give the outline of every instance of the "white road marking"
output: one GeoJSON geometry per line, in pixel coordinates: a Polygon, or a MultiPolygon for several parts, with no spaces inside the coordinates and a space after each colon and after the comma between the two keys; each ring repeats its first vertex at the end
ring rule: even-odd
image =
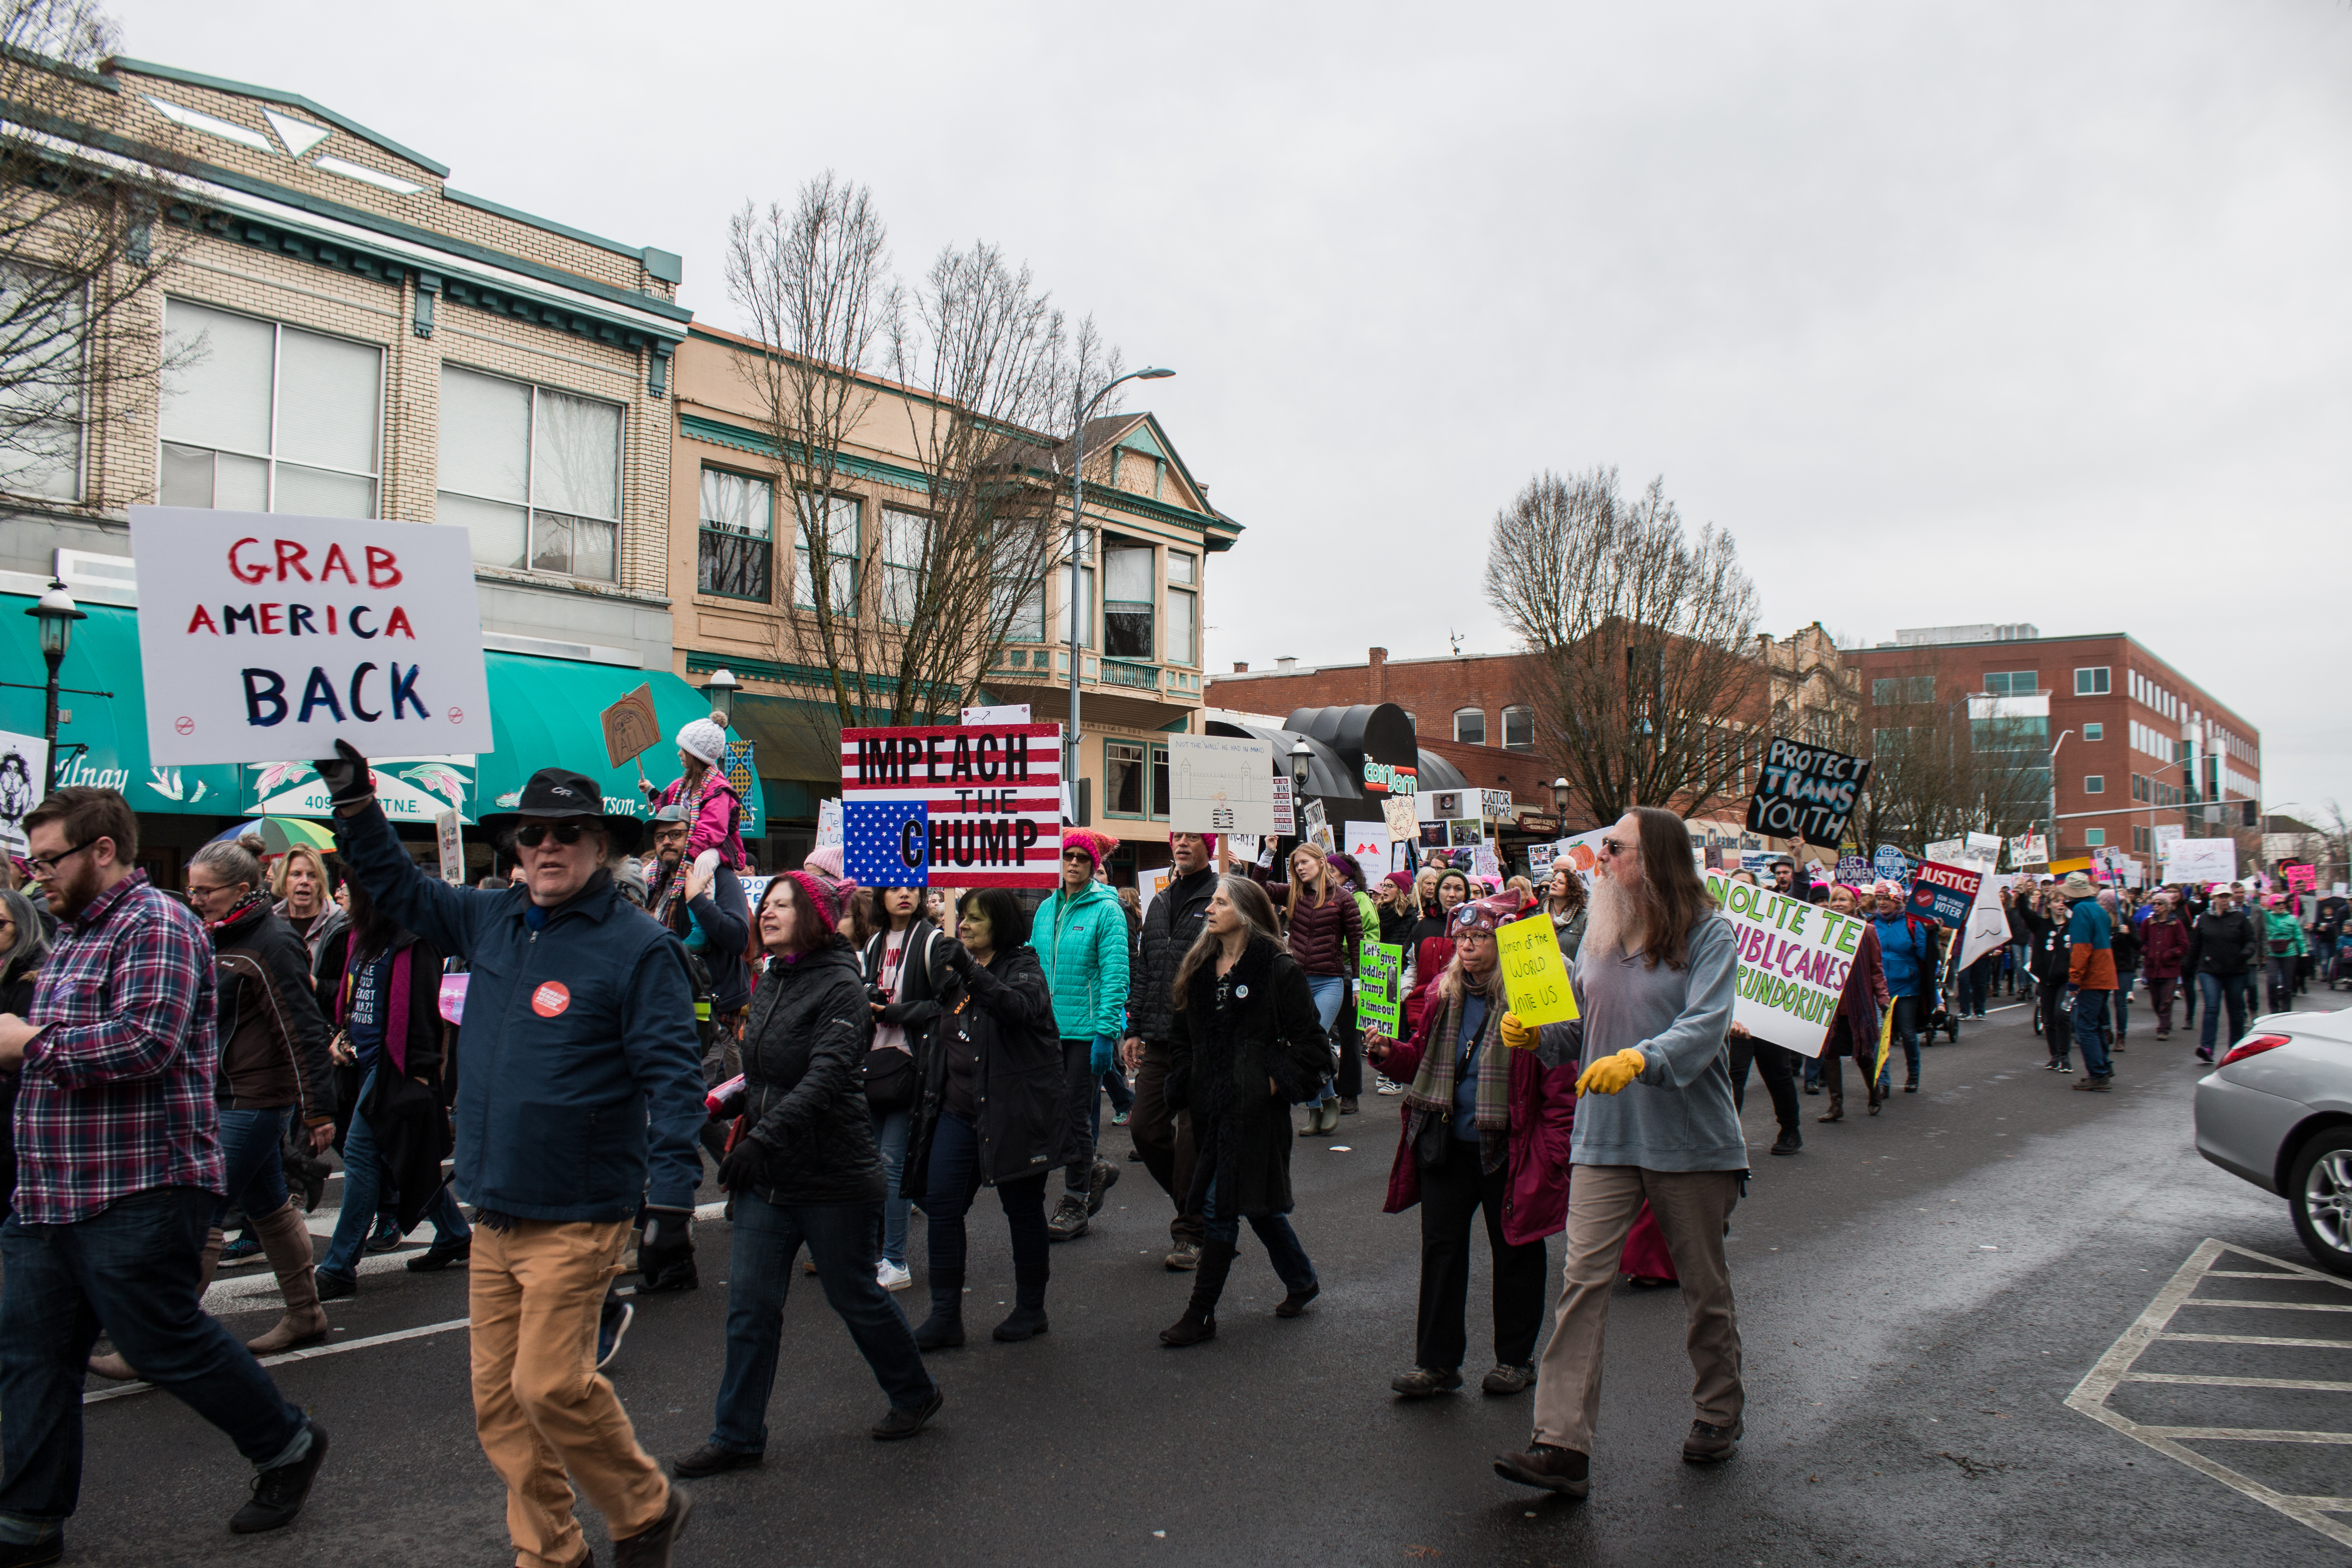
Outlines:
{"type": "Polygon", "coordinates": [[[2189,1442],[2248,1442],[2352,1446],[2352,1433],[2223,1427],[2143,1425],[2107,1407],[2107,1401],[2124,1383],[2202,1384],[2336,1393],[2347,1391],[2346,1383],[2322,1380],[2260,1379],[2133,1373],[2133,1363],[2155,1342],[2252,1344],[2305,1348],[2352,1349],[2352,1342],[2170,1332],[2167,1326],[2183,1306],[2287,1306],[2294,1304],[2199,1299],[2194,1293],[2210,1271],[2230,1278],[2267,1278],[2293,1283],[2316,1281],[2352,1292],[2352,1284],[2319,1271],[2210,1238],[2201,1244],[2067,1397],[2065,1405],[2343,1544],[2352,1547],[2352,1526],[2329,1515],[2352,1510],[2352,1500],[2284,1494],[2183,1445],[2189,1442]],[[2249,1275],[2211,1269],[2225,1252],[2278,1268],[2277,1275],[2249,1275]]]}
{"type": "MultiPolygon", "coordinates": [[[[266,1367],[303,1361],[435,1335],[468,1327],[468,1320],[458,1319],[337,1343],[317,1345],[259,1358],[259,1363],[266,1367]]],[[[142,1380],[84,1393],[83,1404],[88,1405],[153,1391],[156,1386],[142,1380]]]]}

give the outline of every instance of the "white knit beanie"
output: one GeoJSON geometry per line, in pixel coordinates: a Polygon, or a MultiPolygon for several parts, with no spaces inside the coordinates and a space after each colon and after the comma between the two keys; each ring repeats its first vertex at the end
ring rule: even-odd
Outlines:
{"type": "Polygon", "coordinates": [[[677,746],[707,764],[716,764],[724,753],[726,743],[725,729],[715,712],[709,719],[697,720],[683,726],[677,736],[677,746]]]}

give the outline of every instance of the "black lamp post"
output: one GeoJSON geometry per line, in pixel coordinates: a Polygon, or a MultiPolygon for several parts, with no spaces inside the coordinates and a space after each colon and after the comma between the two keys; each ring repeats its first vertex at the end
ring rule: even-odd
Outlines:
{"type": "Polygon", "coordinates": [[[1564,828],[1570,789],[1569,781],[1563,776],[1559,776],[1552,782],[1551,790],[1555,814],[1564,828]]]}
{"type": "Polygon", "coordinates": [[[60,667],[70,645],[73,623],[89,617],[78,608],[61,580],[55,577],[37,603],[25,612],[37,619],[39,642],[47,666],[44,736],[47,746],[45,794],[55,793],[58,753],[58,740],[60,667]]]}
{"type": "Polygon", "coordinates": [[[714,715],[723,729],[731,727],[732,704],[740,685],[728,669],[721,668],[713,671],[700,689],[710,704],[714,715]]]}
{"type": "Polygon", "coordinates": [[[1296,800],[1303,805],[1313,753],[1304,738],[1295,742],[1289,754],[1290,768],[1296,800]]]}

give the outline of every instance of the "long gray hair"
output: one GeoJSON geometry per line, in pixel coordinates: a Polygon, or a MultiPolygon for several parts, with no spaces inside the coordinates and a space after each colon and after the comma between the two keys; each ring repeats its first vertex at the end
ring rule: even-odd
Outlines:
{"type": "Polygon", "coordinates": [[[31,900],[23,893],[13,889],[0,889],[0,907],[15,925],[12,945],[0,953],[0,977],[14,977],[37,966],[48,952],[47,931],[31,900]]]}
{"type": "MultiPolygon", "coordinates": [[[[1282,945],[1275,907],[1266,890],[1254,879],[1234,872],[1219,876],[1216,888],[1241,916],[1252,937],[1263,937],[1280,949],[1282,945]]],[[[1213,963],[1223,941],[1205,926],[1181,961],[1171,987],[1173,1010],[1185,1011],[1189,986],[1194,975],[1203,964],[1213,963]]]]}

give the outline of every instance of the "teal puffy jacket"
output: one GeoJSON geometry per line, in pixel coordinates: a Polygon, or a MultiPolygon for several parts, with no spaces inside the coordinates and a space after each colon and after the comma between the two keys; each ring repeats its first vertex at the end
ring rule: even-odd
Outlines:
{"type": "Polygon", "coordinates": [[[1097,1036],[1122,1037],[1129,984],[1129,930],[1124,912],[1113,889],[1097,880],[1067,903],[1060,887],[1045,900],[1034,915],[1029,942],[1042,960],[1052,997],[1057,1029],[1064,1039],[1091,1039],[1097,1036]]]}

